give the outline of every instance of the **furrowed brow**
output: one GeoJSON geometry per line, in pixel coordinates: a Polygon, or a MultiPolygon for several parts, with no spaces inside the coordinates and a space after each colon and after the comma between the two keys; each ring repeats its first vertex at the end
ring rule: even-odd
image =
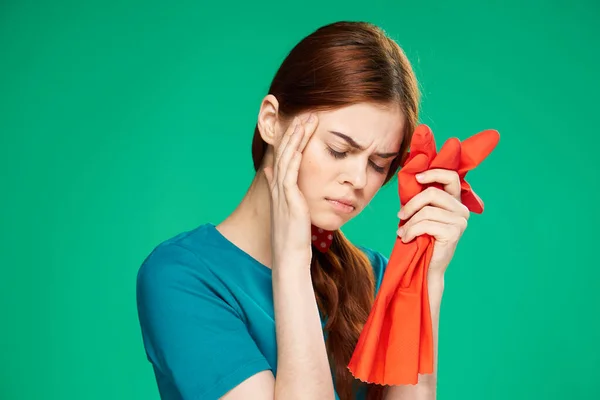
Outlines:
{"type": "MultiPolygon", "coordinates": [[[[352,147],[358,150],[364,150],[364,147],[360,145],[352,138],[351,137],[340,132],[330,130],[329,132],[343,139],[352,147]]],[[[377,156],[383,158],[390,158],[399,155],[399,152],[391,152],[389,153],[376,153],[377,156]]]]}

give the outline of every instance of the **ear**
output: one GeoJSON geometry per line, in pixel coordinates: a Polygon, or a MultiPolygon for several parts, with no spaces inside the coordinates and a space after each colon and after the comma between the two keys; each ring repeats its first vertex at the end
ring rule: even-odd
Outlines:
{"type": "Polygon", "coordinates": [[[263,140],[270,145],[274,145],[277,141],[278,132],[280,125],[279,104],[277,99],[273,94],[268,94],[262,101],[258,117],[258,121],[257,123],[260,134],[263,140]]]}

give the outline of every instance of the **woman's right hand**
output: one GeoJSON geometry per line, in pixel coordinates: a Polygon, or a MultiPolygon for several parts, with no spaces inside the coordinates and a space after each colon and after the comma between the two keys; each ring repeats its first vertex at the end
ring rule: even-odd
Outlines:
{"type": "Polygon", "coordinates": [[[295,117],[283,136],[274,154],[272,166],[267,166],[263,170],[267,179],[271,195],[271,229],[272,263],[274,268],[283,263],[284,257],[289,260],[293,260],[309,267],[312,255],[311,240],[311,220],[307,203],[298,186],[298,174],[303,151],[315,130],[317,125],[317,116],[313,113],[306,120],[295,117]]]}

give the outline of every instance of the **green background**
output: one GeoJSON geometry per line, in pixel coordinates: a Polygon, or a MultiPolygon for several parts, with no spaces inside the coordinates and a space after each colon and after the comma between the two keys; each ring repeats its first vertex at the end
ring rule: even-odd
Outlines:
{"type": "MultiPolygon", "coordinates": [[[[463,139],[485,128],[499,129],[502,138],[494,153],[467,179],[485,202],[485,213],[472,217],[447,274],[440,329],[439,399],[597,399],[600,355],[598,228],[597,151],[600,141],[593,115],[597,115],[600,61],[598,54],[600,5],[591,1],[495,1],[484,6],[476,1],[389,1],[217,2],[40,2],[0,2],[0,215],[1,219],[0,340],[0,399],[158,399],[153,375],[143,350],[135,305],[135,277],[140,263],[159,241],[208,221],[217,223],[237,206],[253,176],[250,145],[259,105],[280,62],[295,43],[318,27],[337,20],[363,20],[379,24],[405,49],[415,68],[423,93],[421,120],[432,127],[440,144],[451,135],[463,139]]],[[[395,181],[379,193],[366,210],[344,228],[351,240],[390,253],[397,223],[398,202],[395,181]]]]}

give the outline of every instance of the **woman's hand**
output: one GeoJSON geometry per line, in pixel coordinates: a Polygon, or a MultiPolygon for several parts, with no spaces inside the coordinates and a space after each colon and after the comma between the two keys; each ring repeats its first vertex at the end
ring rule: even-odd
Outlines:
{"type": "Polygon", "coordinates": [[[267,166],[263,170],[267,179],[271,195],[271,230],[272,258],[273,268],[283,263],[284,257],[301,263],[309,268],[312,256],[311,239],[311,220],[307,203],[297,185],[299,168],[301,163],[302,153],[305,147],[317,126],[317,116],[313,114],[303,120],[296,116],[283,136],[278,147],[276,147],[272,166],[267,166]]]}
{"type": "Polygon", "coordinates": [[[398,214],[399,219],[408,220],[397,232],[403,242],[409,242],[419,235],[428,234],[435,238],[435,242],[432,257],[430,262],[428,274],[443,275],[453,256],[459,240],[466,228],[470,213],[469,209],[461,203],[460,196],[461,190],[459,177],[456,171],[441,169],[431,169],[416,176],[420,184],[437,183],[444,185],[442,189],[431,186],[412,198],[402,209],[398,214]]]}

